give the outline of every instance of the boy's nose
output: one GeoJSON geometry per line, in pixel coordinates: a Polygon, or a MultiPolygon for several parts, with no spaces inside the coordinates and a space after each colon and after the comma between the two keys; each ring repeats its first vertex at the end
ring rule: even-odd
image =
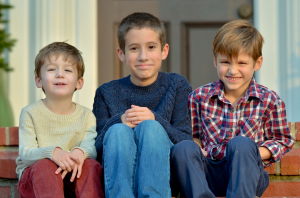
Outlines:
{"type": "Polygon", "coordinates": [[[229,67],[229,73],[232,75],[238,73],[238,67],[234,65],[233,65],[229,67]]]}
{"type": "Polygon", "coordinates": [[[58,69],[56,73],[56,77],[58,78],[62,78],[64,75],[63,74],[63,70],[59,69],[58,69]]]}
{"type": "Polygon", "coordinates": [[[144,61],[148,59],[148,55],[147,50],[143,49],[141,49],[139,53],[139,59],[140,61],[144,61]]]}

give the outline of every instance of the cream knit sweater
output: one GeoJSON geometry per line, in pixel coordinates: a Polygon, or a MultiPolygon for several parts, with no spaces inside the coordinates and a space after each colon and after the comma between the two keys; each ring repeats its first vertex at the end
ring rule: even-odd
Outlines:
{"type": "Polygon", "coordinates": [[[96,120],[94,114],[89,109],[77,104],[74,112],[69,115],[59,115],[52,112],[47,108],[41,100],[40,100],[22,109],[19,124],[19,156],[16,160],[17,166],[16,171],[20,178],[24,169],[32,165],[39,160],[42,159],[48,158],[52,160],[52,155],[54,148],[59,147],[63,150],[69,152],[76,148],[80,149],[84,152],[85,158],[96,158],[95,139],[97,135],[96,128],[96,120]]]}

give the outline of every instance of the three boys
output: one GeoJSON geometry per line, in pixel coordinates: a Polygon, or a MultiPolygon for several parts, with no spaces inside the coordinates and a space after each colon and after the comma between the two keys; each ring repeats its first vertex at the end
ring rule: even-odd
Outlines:
{"type": "Polygon", "coordinates": [[[272,163],[279,161],[282,156],[291,149],[294,143],[294,139],[288,128],[284,103],[275,92],[257,83],[253,77],[254,72],[259,70],[263,62],[262,53],[263,38],[257,30],[248,22],[244,20],[237,20],[224,24],[216,34],[213,45],[214,63],[220,80],[198,88],[189,95],[189,106],[191,114],[194,141],[183,141],[173,147],[171,158],[172,164],[180,186],[186,197],[203,197],[207,198],[218,196],[235,197],[239,198],[261,196],[269,184],[268,173],[263,169],[272,163]]]}
{"type": "Polygon", "coordinates": [[[19,178],[18,191],[22,197],[69,197],[73,196],[82,197],[104,197],[103,191],[101,185],[102,167],[95,159],[97,154],[94,146],[96,135],[96,119],[92,112],[88,109],[78,104],[72,103],[72,97],[75,90],[81,89],[83,85],[84,63],[79,50],[69,44],[62,42],[55,42],[41,49],[36,58],[35,63],[35,78],[36,86],[43,89],[46,97],[22,109],[19,125],[19,156],[16,161],[19,178]]]}
{"type": "MultiPolygon", "coordinates": [[[[118,37],[119,43],[118,54],[121,61],[126,63],[131,72],[130,76],[104,84],[97,89],[93,110],[97,120],[97,129],[98,136],[95,144],[98,156],[104,167],[105,189],[106,197],[138,197],[142,196],[159,197],[171,197],[169,184],[170,176],[169,162],[170,148],[177,143],[172,150],[171,159],[172,167],[182,190],[187,197],[213,197],[217,196],[238,197],[250,197],[261,196],[269,182],[268,175],[263,168],[280,159],[295,143],[287,125],[284,103],[276,93],[256,83],[252,74],[261,68],[263,60],[261,51],[263,39],[259,32],[249,23],[243,20],[238,20],[227,23],[218,32],[214,41],[214,62],[220,80],[201,87],[190,94],[188,104],[190,108],[194,141],[182,141],[192,139],[187,102],[188,95],[191,91],[191,87],[185,78],[177,74],[158,72],[162,61],[168,56],[169,45],[165,43],[164,26],[156,17],[146,13],[135,13],[124,18],[118,29],[118,37]]],[[[66,126],[52,123],[54,117],[56,122],[64,117],[53,116],[50,111],[59,114],[73,114],[80,106],[76,103],[76,110],[70,100],[73,93],[67,85],[77,89],[82,88],[83,80],[66,77],[66,81],[51,83],[55,78],[41,75],[37,71],[36,86],[43,88],[47,96],[44,100],[25,108],[22,112],[20,120],[20,153],[19,170],[21,171],[28,166],[34,167],[41,158],[36,159],[30,154],[35,152],[37,143],[32,140],[37,138],[42,147],[51,146],[49,150],[40,148],[43,157],[52,159],[60,167],[54,166],[57,173],[63,170],[62,177],[73,170],[71,180],[74,178],[87,153],[94,156],[92,151],[87,152],[83,147],[78,149],[73,146],[63,149],[67,145],[60,145],[58,140],[49,135],[38,132],[46,125],[46,131],[56,129],[63,131],[66,126]],[[49,113],[44,117],[36,116],[37,110],[49,113]],[[51,145],[43,141],[43,136],[50,138],[51,145]],[[57,95],[62,100],[56,104],[57,95]],[[70,154],[62,151],[73,149],[70,154]],[[29,139],[21,142],[21,136],[29,139]],[[52,102],[46,99],[53,97],[52,102]],[[68,156],[61,158],[55,156],[68,156]]],[[[67,55],[63,57],[56,54],[50,54],[43,72],[52,72],[45,69],[49,61],[61,65],[69,60],[67,55]]],[[[83,145],[89,147],[95,137],[92,123],[90,131],[83,136],[90,140],[83,145]]],[[[67,128],[77,128],[78,123],[70,122],[67,128]]],[[[31,168],[26,168],[23,174],[31,174],[31,168]]],[[[24,185],[21,177],[19,188],[24,185]]],[[[98,180],[101,175],[98,170],[98,180]]],[[[65,140],[60,135],[60,140],[65,140]]]]}

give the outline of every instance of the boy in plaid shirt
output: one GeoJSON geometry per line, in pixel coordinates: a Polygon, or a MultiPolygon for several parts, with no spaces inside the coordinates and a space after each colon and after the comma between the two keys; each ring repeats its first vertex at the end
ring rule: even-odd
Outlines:
{"type": "Polygon", "coordinates": [[[269,184],[268,173],[263,169],[278,161],[293,147],[295,141],[288,127],[286,117],[285,104],[276,93],[261,85],[257,84],[253,76],[254,72],[259,70],[263,63],[262,51],[263,37],[250,23],[244,20],[234,20],[221,27],[215,36],[213,45],[214,63],[220,80],[200,87],[189,94],[189,105],[191,116],[194,141],[184,140],[173,147],[171,157],[172,168],[182,191],[187,197],[201,197],[206,198],[222,196],[239,198],[261,196],[269,184]]]}

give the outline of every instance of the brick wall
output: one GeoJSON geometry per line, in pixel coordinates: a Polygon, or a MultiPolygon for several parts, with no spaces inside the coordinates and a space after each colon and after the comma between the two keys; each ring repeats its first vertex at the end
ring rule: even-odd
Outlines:
{"type": "MultiPolygon", "coordinates": [[[[270,176],[270,185],[266,191],[263,195],[263,197],[300,197],[300,129],[300,121],[295,123],[289,123],[289,127],[292,133],[297,140],[295,145],[292,150],[283,157],[279,163],[276,163],[266,169],[270,176]]],[[[18,133],[18,127],[0,127],[0,198],[16,198],[20,197],[17,191],[17,186],[18,182],[16,176],[16,171],[15,173],[16,165],[15,160],[18,155],[18,146],[19,142],[18,133]]]]}
{"type": "Polygon", "coordinates": [[[17,187],[18,181],[16,177],[16,165],[15,161],[18,155],[18,146],[19,142],[18,133],[18,127],[10,127],[8,128],[0,127],[0,198],[18,198],[20,197],[17,191],[17,187]]]}

